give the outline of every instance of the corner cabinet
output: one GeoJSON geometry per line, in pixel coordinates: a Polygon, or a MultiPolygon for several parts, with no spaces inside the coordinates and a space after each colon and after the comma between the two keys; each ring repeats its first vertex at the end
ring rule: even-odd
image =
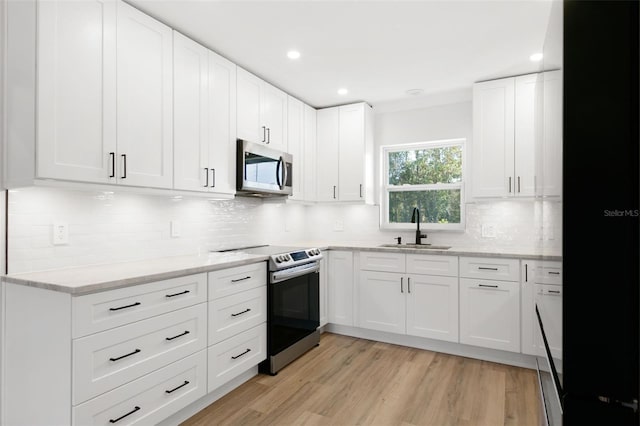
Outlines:
{"type": "Polygon", "coordinates": [[[316,178],[316,110],[313,108],[290,96],[289,95],[288,106],[288,153],[292,155],[294,164],[293,171],[293,193],[289,198],[290,200],[301,201],[316,201],[316,190],[315,186],[316,178]]]}
{"type": "Polygon", "coordinates": [[[354,274],[353,253],[349,251],[340,251],[332,250],[328,252],[329,256],[328,271],[328,321],[331,323],[352,326],[354,322],[353,317],[353,284],[354,274]]]}
{"type": "Polygon", "coordinates": [[[317,170],[322,172],[317,174],[317,200],[321,202],[354,201],[361,201],[373,204],[373,114],[371,106],[362,103],[317,110],[317,160],[316,164],[317,170]]]}
{"type": "Polygon", "coordinates": [[[287,151],[287,117],[288,95],[284,92],[271,85],[245,70],[237,67],[237,138],[256,143],[264,143],[276,150],[287,151]]]}

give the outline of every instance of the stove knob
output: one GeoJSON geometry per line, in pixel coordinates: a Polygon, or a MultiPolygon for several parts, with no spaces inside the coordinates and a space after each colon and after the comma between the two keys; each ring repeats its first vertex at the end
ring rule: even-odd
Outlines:
{"type": "Polygon", "coordinates": [[[285,257],[285,260],[290,261],[291,259],[290,255],[287,254],[285,257]]]}
{"type": "Polygon", "coordinates": [[[281,263],[281,260],[279,256],[275,258],[275,262],[277,263],[281,263]]]}

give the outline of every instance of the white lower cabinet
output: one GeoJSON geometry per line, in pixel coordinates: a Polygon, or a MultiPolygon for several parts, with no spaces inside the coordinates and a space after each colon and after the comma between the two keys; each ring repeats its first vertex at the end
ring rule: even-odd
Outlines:
{"type": "Polygon", "coordinates": [[[458,278],[454,276],[410,275],[407,277],[408,291],[406,302],[406,334],[410,335],[454,342],[458,342],[458,278]]]}
{"type": "Polygon", "coordinates": [[[262,286],[255,289],[242,292],[212,302],[209,307],[209,321],[208,325],[209,333],[209,345],[215,344],[235,335],[242,331],[266,322],[267,314],[266,310],[267,306],[267,286],[262,286]]]}
{"type": "Polygon", "coordinates": [[[73,425],[81,426],[96,425],[104,425],[116,423],[127,424],[155,424],[207,394],[206,372],[207,368],[207,354],[204,349],[196,353],[88,401],[73,408],[72,413],[73,425]]]}
{"type": "Polygon", "coordinates": [[[405,334],[405,297],[404,288],[406,279],[403,275],[395,273],[372,271],[360,271],[360,278],[358,304],[359,319],[358,325],[364,328],[394,333],[405,334]]]}
{"type": "Polygon", "coordinates": [[[348,251],[340,251],[330,250],[329,255],[328,290],[328,315],[330,323],[352,326],[354,322],[353,319],[353,282],[354,278],[353,267],[353,253],[348,251]]]}
{"type": "Polygon", "coordinates": [[[520,299],[520,284],[516,282],[496,281],[476,279],[460,278],[460,342],[467,344],[508,351],[520,352],[520,315],[519,311],[520,299]]]}
{"type": "MultiPolygon", "coordinates": [[[[328,308],[327,304],[328,300],[328,260],[326,257],[320,260],[320,268],[319,299],[319,306],[320,312],[319,316],[320,322],[320,327],[324,326],[329,322],[328,317],[328,308]]],[[[325,252],[325,256],[328,256],[329,252],[325,252]]]]}

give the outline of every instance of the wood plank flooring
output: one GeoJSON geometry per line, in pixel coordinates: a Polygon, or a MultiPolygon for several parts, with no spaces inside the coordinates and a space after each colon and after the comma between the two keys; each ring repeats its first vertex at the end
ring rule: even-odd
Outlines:
{"type": "Polygon", "coordinates": [[[482,361],[333,334],[324,333],[319,347],[315,348],[285,368],[276,376],[258,375],[185,422],[183,426],[226,425],[377,425],[491,426],[500,425],[526,426],[539,424],[537,375],[535,371],[482,361]]]}

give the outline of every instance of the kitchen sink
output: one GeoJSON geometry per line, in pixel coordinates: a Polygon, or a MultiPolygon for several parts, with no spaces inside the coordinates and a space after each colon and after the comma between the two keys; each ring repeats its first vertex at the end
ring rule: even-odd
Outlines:
{"type": "Polygon", "coordinates": [[[393,248],[407,248],[418,249],[443,250],[447,250],[451,248],[451,246],[444,246],[425,244],[383,244],[378,247],[393,248]]]}

